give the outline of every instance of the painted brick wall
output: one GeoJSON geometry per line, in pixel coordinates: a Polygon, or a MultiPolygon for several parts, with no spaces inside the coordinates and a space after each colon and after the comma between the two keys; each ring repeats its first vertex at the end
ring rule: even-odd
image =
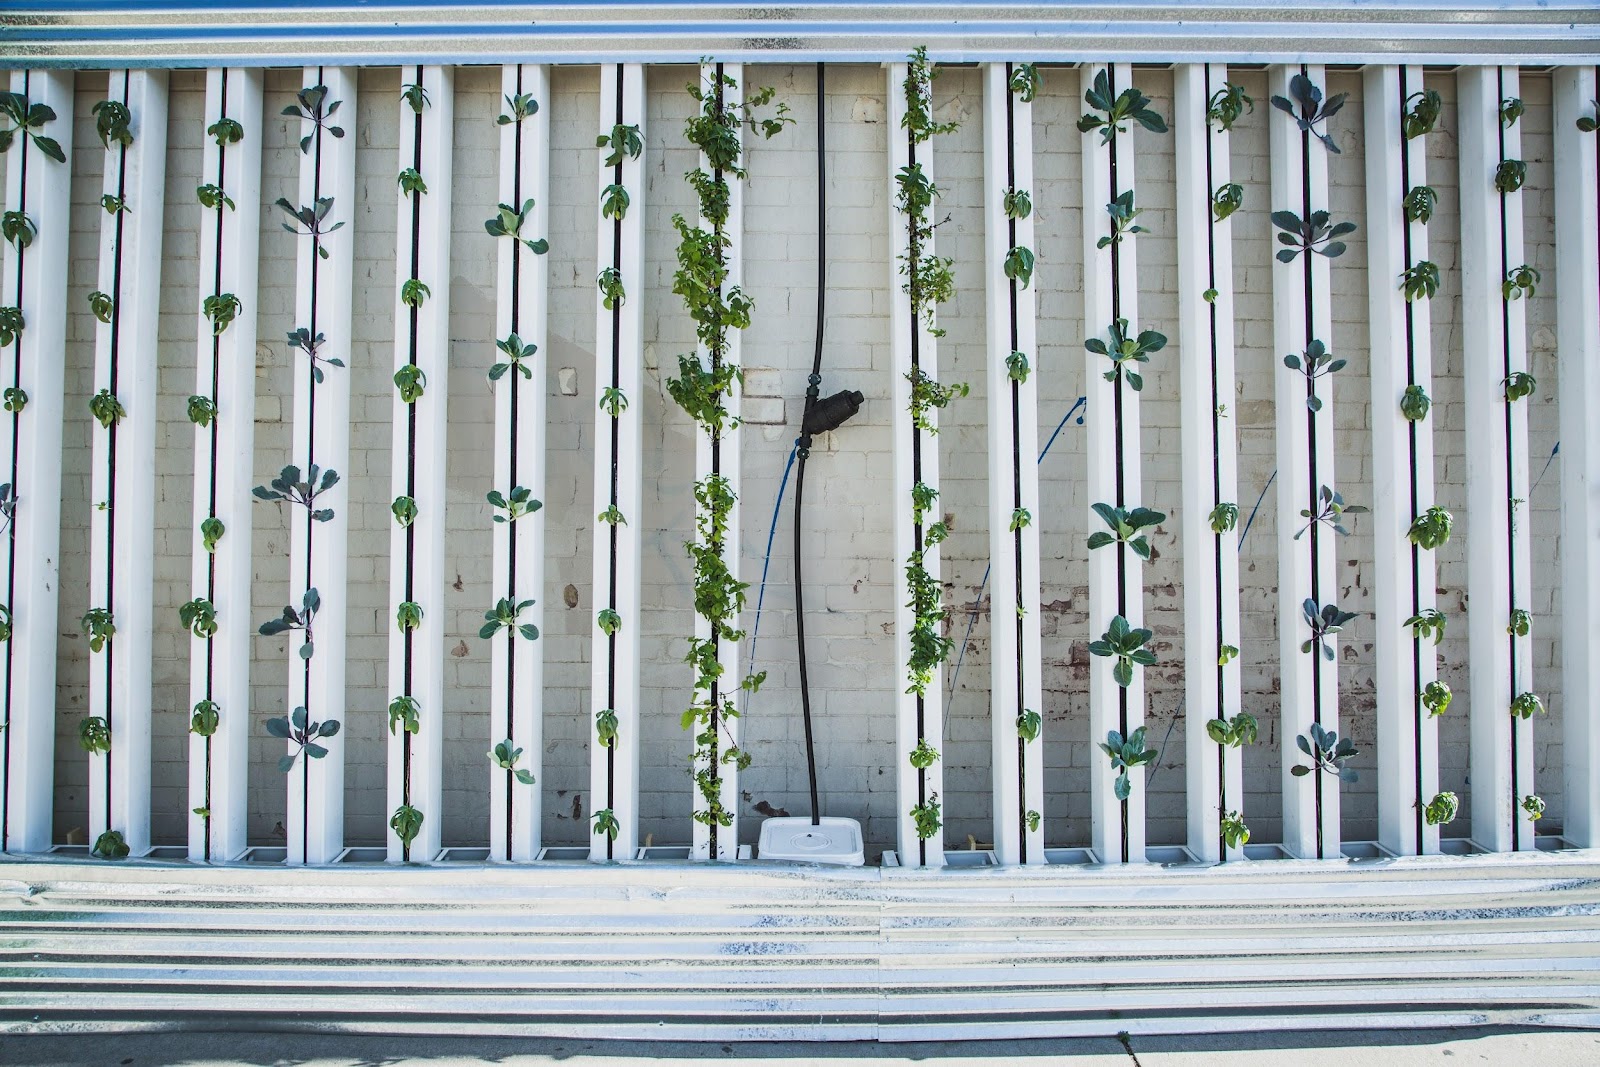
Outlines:
{"type": "MultiPolygon", "coordinates": [[[[858,388],[868,397],[849,427],[818,441],[803,532],[818,764],[824,808],[863,820],[871,844],[892,844],[894,784],[885,77],[880,67],[828,70],[829,223],[831,235],[824,389],[858,388]]],[[[545,107],[552,119],[545,747],[541,774],[548,844],[586,840],[597,85],[594,67],[556,68],[545,107]]],[[[677,727],[689,688],[692,426],[666,395],[663,378],[694,339],[672,292],[674,212],[692,212],[683,173],[696,163],[682,136],[690,67],[651,68],[647,138],[643,829],[659,843],[688,841],[689,737],[677,727]]],[[[446,844],[487,838],[487,647],[475,637],[490,600],[491,395],[483,373],[493,358],[493,242],[480,225],[496,201],[498,71],[463,67],[457,74],[450,435],[446,844]]],[[[947,841],[989,837],[988,603],[976,600],[986,564],[981,89],[972,67],[945,70],[934,95],[939,119],[963,123],[938,140],[933,167],[950,220],[937,231],[940,252],[956,259],[958,296],[940,312],[944,380],[973,383],[973,396],[947,410],[941,436],[952,634],[962,649],[945,746],[947,841]]],[[[346,124],[358,143],[351,471],[347,842],[382,841],[397,71],[378,67],[360,74],[360,109],[346,124]]],[[[751,84],[774,84],[799,122],[772,142],[750,142],[745,289],[757,302],[745,343],[744,574],[757,584],[811,359],[816,243],[815,126],[819,116],[811,66],[747,68],[751,84]]],[[[191,640],[176,620],[188,591],[193,431],[183,410],[193,379],[202,75],[174,72],[161,324],[162,426],[157,449],[154,837],[181,840],[191,640]]],[[[1164,750],[1150,778],[1150,841],[1184,839],[1178,360],[1172,139],[1138,132],[1140,325],[1173,334],[1142,394],[1146,502],[1169,513],[1147,571],[1147,619],[1162,663],[1147,674],[1152,742],[1164,750]]],[[[58,702],[57,839],[83,833],[87,761],[75,742],[87,688],[86,646],[75,621],[87,609],[92,325],[102,154],[89,109],[102,97],[105,75],[77,78],[58,702]]],[[[1067,419],[1042,467],[1047,813],[1052,844],[1088,841],[1085,427],[1067,419]]],[[[1429,232],[1445,285],[1432,304],[1439,501],[1459,519],[1456,537],[1438,555],[1441,606],[1454,620],[1441,652],[1457,697],[1441,729],[1442,786],[1464,794],[1453,832],[1469,831],[1467,767],[1465,515],[1453,76],[1429,76],[1448,102],[1440,131],[1428,137],[1430,181],[1442,201],[1429,232]]],[[[1049,437],[1083,391],[1077,72],[1050,69],[1036,106],[1040,426],[1049,437]]],[[[1247,518],[1274,471],[1266,90],[1262,72],[1237,72],[1257,110],[1234,133],[1234,177],[1247,189],[1234,225],[1241,508],[1247,518]]],[[[1342,154],[1331,157],[1332,211],[1363,226],[1334,268],[1333,349],[1352,362],[1335,382],[1338,482],[1350,501],[1370,500],[1363,140],[1360,72],[1334,72],[1328,90],[1351,99],[1334,124],[1342,154]]],[[[292,121],[278,116],[301,83],[298,70],[267,75],[256,470],[263,483],[288,460],[294,243],[271,203],[293,191],[299,156],[292,121]]],[[[806,811],[790,578],[795,551],[786,506],[773,545],[755,665],[768,684],[747,703],[746,744],[755,760],[741,780],[745,814],[806,811]]],[[[1247,707],[1262,719],[1262,741],[1244,755],[1251,826],[1258,841],[1277,838],[1276,528],[1271,488],[1244,539],[1242,644],[1247,707]]],[[[1534,478],[1556,446],[1558,367],[1554,348],[1550,83],[1525,76],[1529,262],[1546,274],[1528,328],[1538,389],[1530,414],[1534,478]]],[[[1561,818],[1557,471],[1531,492],[1538,687],[1551,711],[1537,726],[1539,791],[1561,818]]],[[[1359,783],[1345,788],[1344,835],[1377,833],[1370,617],[1354,623],[1341,646],[1341,713],[1361,748],[1359,783]]],[[[284,712],[286,669],[282,642],[258,638],[253,663],[251,840],[280,841],[286,802],[262,720],[284,712]]],[[[257,506],[255,620],[269,617],[289,594],[283,517],[257,506]]],[[[1339,603],[1369,611],[1372,544],[1360,521],[1341,544],[1339,603]]],[[[1142,69],[1135,80],[1170,114],[1171,73],[1142,69]]]]}

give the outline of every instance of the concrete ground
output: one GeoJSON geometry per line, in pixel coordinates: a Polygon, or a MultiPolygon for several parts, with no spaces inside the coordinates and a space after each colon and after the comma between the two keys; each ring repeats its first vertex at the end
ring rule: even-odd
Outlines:
{"type": "Polygon", "coordinates": [[[192,1032],[112,1034],[0,1035],[0,1064],[39,1067],[425,1067],[461,1067],[478,1064],[512,1067],[539,1064],[587,1065],[715,1061],[771,1067],[856,1061],[890,1065],[933,1063],[955,1067],[990,1065],[1004,1059],[1088,1067],[1280,1067],[1357,1067],[1368,1064],[1396,1067],[1481,1064],[1550,1067],[1590,1067],[1600,1063],[1600,1032],[1483,1028],[1454,1030],[1274,1032],[1249,1034],[905,1044],[775,1044],[612,1042],[586,1040],[192,1032]]]}

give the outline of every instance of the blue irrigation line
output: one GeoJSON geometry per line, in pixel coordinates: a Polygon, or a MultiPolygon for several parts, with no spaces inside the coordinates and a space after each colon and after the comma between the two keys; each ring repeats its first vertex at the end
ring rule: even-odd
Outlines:
{"type": "Polygon", "coordinates": [[[1242,554],[1244,542],[1267,492],[1275,479],[1278,470],[1274,469],[1264,486],[1252,510],[1239,539],[1239,550],[1242,554]]]}
{"type": "MultiPolygon", "coordinates": [[[[756,645],[774,537],[782,503],[791,471],[795,462],[798,445],[792,447],[786,464],[774,506],[758,595],[758,601],[751,633],[750,660],[750,673],[754,673],[756,662],[756,645]]],[[[801,549],[797,544],[793,550],[797,552],[801,549]]]]}
{"type": "Polygon", "coordinates": [[[1538,477],[1530,488],[1530,496],[1543,480],[1551,465],[1559,453],[1560,441],[1558,440],[1555,444],[1546,463],[1542,469],[1538,477]]]}

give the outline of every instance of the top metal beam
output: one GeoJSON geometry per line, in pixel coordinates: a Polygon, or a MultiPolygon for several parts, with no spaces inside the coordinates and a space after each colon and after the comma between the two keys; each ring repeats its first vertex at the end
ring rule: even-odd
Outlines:
{"type": "Polygon", "coordinates": [[[0,66],[65,67],[145,66],[156,67],[501,63],[694,62],[711,53],[725,61],[886,61],[904,56],[910,41],[925,43],[941,62],[995,61],[1023,56],[1033,61],[1298,63],[1302,62],[1591,63],[1600,58],[1600,8],[1590,0],[1327,0],[1294,6],[1271,0],[1236,3],[1178,0],[1143,8],[1094,0],[1038,0],[1004,3],[927,3],[922,0],[833,1],[774,6],[629,0],[600,4],[541,2],[496,3],[334,0],[211,2],[207,0],[34,0],[0,14],[0,66]]]}

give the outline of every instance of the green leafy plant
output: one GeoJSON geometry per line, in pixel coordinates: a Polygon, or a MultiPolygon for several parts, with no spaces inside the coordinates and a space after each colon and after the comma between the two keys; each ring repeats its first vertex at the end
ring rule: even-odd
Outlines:
{"type": "Polygon", "coordinates": [[[208,639],[215,635],[219,629],[215,605],[209,599],[198,597],[178,607],[180,623],[198,639],[208,639]]]}
{"type": "Polygon", "coordinates": [[[1024,102],[1031,103],[1043,86],[1043,77],[1033,63],[1021,63],[1014,68],[1009,81],[1009,90],[1024,102]]]}
{"type": "Polygon", "coordinates": [[[215,734],[220,724],[220,707],[214,700],[204,699],[195,704],[192,710],[190,729],[197,736],[210,737],[215,734]]]}
{"type": "MultiPolygon", "coordinates": [[[[925,549],[911,552],[905,566],[912,616],[910,651],[907,663],[908,693],[922,697],[933,680],[934,673],[949,656],[953,648],[953,641],[941,632],[950,615],[942,603],[942,586],[925,570],[925,549]]],[[[913,519],[918,527],[924,524],[939,493],[930,486],[919,482],[912,489],[913,519]]],[[[942,523],[928,527],[923,544],[937,544],[942,538],[942,523]]]]}
{"type": "Polygon", "coordinates": [[[1244,191],[1242,185],[1235,183],[1228,183],[1218,187],[1213,193],[1211,199],[1214,221],[1219,222],[1226,220],[1242,206],[1244,201],[1244,191]]]}
{"type": "Polygon", "coordinates": [[[25,390],[15,387],[6,387],[3,392],[3,409],[8,412],[19,413],[26,409],[29,399],[28,395],[25,390]]]}
{"type": "Polygon", "coordinates": [[[1449,539],[1453,525],[1453,516],[1447,509],[1434,505],[1416,517],[1407,532],[1407,537],[1410,542],[1420,548],[1431,550],[1443,546],[1449,539]]]}
{"type": "MultiPolygon", "coordinates": [[[[535,777],[532,771],[517,767],[524,750],[519,747],[514,747],[511,741],[507,739],[496,744],[495,748],[487,754],[497,767],[510,773],[523,785],[535,785],[535,777]]],[[[610,836],[616,837],[616,825],[613,819],[610,836]]]]}
{"type": "Polygon", "coordinates": [[[231,144],[239,143],[243,139],[244,131],[242,125],[237,120],[224,116],[207,128],[207,134],[213,138],[218,146],[224,148],[231,144]]]}
{"type": "Polygon", "coordinates": [[[1240,513],[1238,504],[1230,502],[1217,503],[1210,513],[1209,518],[1209,524],[1214,534],[1220,535],[1236,528],[1240,513]]]}
{"type": "Polygon", "coordinates": [[[111,610],[105,608],[92,608],[81,617],[80,623],[82,631],[88,639],[90,649],[97,653],[103,650],[105,646],[116,633],[116,628],[111,610]]]}
{"type": "Polygon", "coordinates": [[[613,709],[606,708],[596,712],[595,717],[596,736],[599,743],[605,747],[610,748],[614,747],[618,738],[619,724],[618,717],[613,709]]]}
{"type": "Polygon", "coordinates": [[[1330,153],[1339,154],[1340,150],[1328,132],[1317,128],[1341,110],[1346,100],[1346,94],[1336,94],[1324,100],[1322,91],[1306,74],[1296,74],[1290,81],[1289,90],[1294,102],[1275,94],[1271,99],[1272,106],[1289,115],[1301,131],[1307,133],[1321,141],[1330,153]]]}
{"type": "Polygon", "coordinates": [[[1348,361],[1342,358],[1335,358],[1321,341],[1313,339],[1303,354],[1288,354],[1283,357],[1284,366],[1303,374],[1306,380],[1307,396],[1307,407],[1313,411],[1321,411],[1323,402],[1316,392],[1316,383],[1318,379],[1337,372],[1345,367],[1348,361]]]}
{"type": "Polygon", "coordinates": [[[1424,817],[1427,825],[1434,826],[1444,825],[1453,822],[1459,812],[1459,799],[1454,792],[1444,791],[1437,794],[1424,806],[1424,817]]]}
{"type": "Polygon", "coordinates": [[[1115,384],[1120,375],[1135,392],[1143,391],[1143,377],[1128,364],[1148,363],[1150,355],[1164,348],[1168,342],[1166,336],[1154,330],[1145,330],[1130,338],[1128,320],[1119,317],[1108,329],[1108,339],[1093,337],[1084,342],[1085,349],[1092,353],[1107,356],[1113,363],[1112,369],[1104,373],[1104,379],[1115,384]]]}
{"type": "Polygon", "coordinates": [[[328,91],[326,86],[320,84],[302,89],[296,94],[296,104],[285,107],[280,114],[290,117],[294,117],[313,123],[313,132],[300,139],[300,147],[303,154],[309,153],[311,145],[318,132],[325,131],[336,139],[344,138],[345,131],[329,121],[342,105],[340,101],[327,102],[328,91]]]}
{"type": "Polygon", "coordinates": [[[637,160],[643,151],[643,142],[638,125],[615,124],[609,134],[602,134],[598,136],[595,143],[597,148],[603,148],[608,151],[601,165],[609,168],[619,166],[626,160],[637,160]]]}
{"type": "Polygon", "coordinates": [[[130,855],[130,848],[127,844],[123,835],[120,831],[108,830],[98,836],[91,850],[91,854],[104,859],[115,860],[126,858],[130,855]]]}
{"type": "Polygon", "coordinates": [[[536,204],[533,198],[527,198],[519,209],[510,204],[502,203],[497,205],[498,210],[495,216],[485,221],[484,226],[487,233],[494,238],[509,237],[520,242],[536,255],[544,255],[548,250],[548,241],[543,238],[531,239],[522,236],[522,232],[536,204]]]}
{"type": "Polygon", "coordinates": [[[1219,652],[1217,660],[1217,665],[1221,667],[1225,666],[1238,657],[1240,651],[1238,647],[1230,644],[1224,644],[1219,647],[1219,652]]]}
{"type": "Polygon", "coordinates": [[[419,171],[415,168],[408,167],[400,171],[397,177],[397,182],[402,196],[409,197],[414,194],[423,195],[427,194],[428,188],[425,180],[419,171]]]}
{"type": "Polygon", "coordinates": [[[1435,129],[1443,107],[1441,95],[1436,91],[1429,88],[1410,94],[1405,102],[1405,110],[1403,120],[1403,129],[1404,137],[1409,140],[1428,134],[1435,129]]]}
{"type": "Polygon", "coordinates": [[[7,347],[20,337],[25,327],[24,315],[19,307],[11,306],[0,307],[0,347],[7,347]]]}
{"type": "Polygon", "coordinates": [[[936,326],[936,308],[954,296],[953,259],[925,251],[935,231],[949,216],[936,222],[931,219],[930,211],[942,192],[926,175],[920,162],[903,168],[897,175],[896,209],[905,216],[908,238],[907,251],[899,256],[899,273],[906,278],[902,288],[910,297],[914,316],[922,320],[933,337],[943,336],[943,330],[936,326]]]}
{"type": "Polygon", "coordinates": [[[43,126],[57,118],[55,111],[45,103],[31,104],[25,95],[12,92],[0,92],[0,121],[8,124],[0,128],[0,154],[9,151],[19,134],[49,158],[59,163],[66,163],[66,157],[57,141],[42,134],[43,126]]]}
{"type": "Polygon", "coordinates": [[[1535,794],[1524,795],[1520,808],[1531,821],[1537,822],[1545,814],[1546,806],[1542,798],[1535,794]]]}
{"type": "Polygon", "coordinates": [[[919,430],[932,434],[937,434],[937,427],[930,417],[930,412],[945,409],[954,399],[969,396],[970,386],[966,383],[955,383],[945,386],[930,377],[919,367],[914,367],[905,377],[910,383],[910,407],[913,425],[919,430]]]}
{"type": "Polygon", "coordinates": [[[392,735],[401,730],[410,734],[420,733],[420,705],[415,697],[406,694],[393,698],[388,706],[389,728],[392,735]]]}
{"type": "Polygon", "coordinates": [[[126,148],[135,143],[131,127],[132,116],[126,105],[120,101],[107,99],[97,102],[90,108],[95,120],[96,132],[105,147],[109,149],[113,143],[126,148]]]}
{"type": "Polygon", "coordinates": [[[1014,246],[1007,252],[1003,262],[1003,272],[1008,279],[1018,281],[1023,289],[1028,289],[1035,266],[1035,256],[1031,250],[1023,246],[1014,246]]]}
{"type": "Polygon", "coordinates": [[[391,818],[389,825],[401,842],[404,849],[408,850],[420,832],[425,817],[422,812],[413,806],[406,804],[398,807],[391,818]]]}
{"type": "Polygon", "coordinates": [[[1330,212],[1323,210],[1313,211],[1305,221],[1293,211],[1281,210],[1272,213],[1270,217],[1274,226],[1280,231],[1277,236],[1278,242],[1286,247],[1279,250],[1276,255],[1277,261],[1288,264],[1302,253],[1315,253],[1330,259],[1340,257],[1347,249],[1345,242],[1337,239],[1356,231],[1357,225],[1351,222],[1332,223],[1330,212]]]}
{"type": "Polygon", "coordinates": [[[213,335],[220,336],[235,320],[242,310],[242,304],[238,297],[231,293],[220,293],[205,297],[202,303],[203,314],[211,322],[213,335]]]}
{"type": "Polygon", "coordinates": [[[913,820],[914,826],[919,840],[926,840],[936,836],[942,827],[942,812],[938,793],[933,793],[923,803],[913,806],[909,813],[913,820]]]}
{"type": "Polygon", "coordinates": [[[1424,686],[1419,696],[1423,705],[1427,710],[1430,716],[1435,717],[1445,714],[1454,698],[1451,688],[1444,682],[1435,680],[1424,686]]]}
{"type": "Polygon", "coordinates": [[[1514,371],[1502,381],[1504,397],[1507,402],[1514,402],[1532,395],[1536,391],[1537,381],[1531,374],[1523,371],[1514,371]]]}
{"type": "Polygon", "coordinates": [[[1314,647],[1320,648],[1323,658],[1331,663],[1335,657],[1335,652],[1328,639],[1342,630],[1346,624],[1356,618],[1356,614],[1340,610],[1336,604],[1320,605],[1312,598],[1305,598],[1302,607],[1303,616],[1311,632],[1311,637],[1301,644],[1301,653],[1311,653],[1314,647]]]}
{"type": "Polygon", "coordinates": [[[1114,617],[1100,640],[1089,642],[1088,649],[1091,654],[1100,657],[1113,659],[1113,678],[1119,686],[1126,688],[1131,684],[1134,665],[1149,666],[1156,664],[1156,656],[1145,646],[1153,639],[1153,632],[1146,628],[1132,628],[1125,617],[1119,614],[1114,617]]]}
{"type": "Polygon", "coordinates": [[[597,515],[597,520],[612,526],[627,525],[627,521],[617,505],[613,504],[597,515]]]}
{"type": "Polygon", "coordinates": [[[1030,191],[1011,188],[1005,192],[1003,202],[1003,210],[1007,219],[1018,221],[1028,218],[1032,212],[1033,206],[1030,191]]]}
{"type": "Polygon", "coordinates": [[[1404,215],[1408,222],[1419,222],[1425,225],[1429,222],[1437,204],[1437,194],[1431,186],[1414,186],[1407,194],[1403,202],[1404,215]]]}
{"type": "Polygon", "coordinates": [[[1531,719],[1536,715],[1546,715],[1546,709],[1539,697],[1534,692],[1521,692],[1511,702],[1510,710],[1513,717],[1526,721],[1531,719]]]}
{"type": "Polygon", "coordinates": [[[1244,712],[1238,712],[1231,719],[1215,718],[1207,719],[1205,725],[1207,736],[1216,744],[1226,747],[1238,748],[1255,743],[1258,737],[1259,725],[1254,716],[1244,712]]]}
{"type": "Polygon", "coordinates": [[[508,495],[492,489],[485,498],[497,513],[493,517],[494,523],[512,523],[524,516],[538,512],[543,506],[541,501],[532,498],[530,489],[520,486],[514,486],[508,495]]]}
{"type": "Polygon", "coordinates": [[[619,308],[625,303],[626,293],[619,268],[608,265],[597,274],[596,285],[602,296],[602,305],[607,311],[619,308]]]}
{"type": "Polygon", "coordinates": [[[338,734],[341,724],[336,720],[310,721],[307,709],[302,706],[294,708],[289,718],[279,717],[267,719],[265,726],[267,733],[271,736],[289,741],[296,746],[295,751],[279,758],[278,768],[281,773],[289,773],[301,752],[309,759],[320,759],[327,756],[329,750],[318,742],[322,739],[330,738],[338,734]]]}
{"type": "Polygon", "coordinates": [[[200,531],[204,548],[207,553],[214,553],[225,532],[225,526],[222,520],[213,516],[201,521],[200,531]]]}
{"type": "Polygon", "coordinates": [[[426,390],[426,375],[420,366],[414,363],[407,363],[398,369],[393,376],[393,380],[401,399],[404,403],[411,404],[422,397],[426,390]]]}
{"type": "Polygon", "coordinates": [[[406,306],[414,309],[420,307],[431,294],[431,288],[417,278],[411,278],[404,282],[400,289],[400,300],[406,306]]]}
{"type": "Polygon", "coordinates": [[[1106,741],[1098,743],[1101,750],[1108,756],[1113,770],[1118,772],[1114,784],[1114,793],[1119,801],[1127,801],[1131,794],[1130,770],[1153,762],[1159,755],[1159,750],[1146,748],[1146,727],[1140,725],[1125,738],[1116,730],[1108,731],[1106,741]]]}
{"type": "Polygon", "coordinates": [[[1440,274],[1438,266],[1433,262],[1424,260],[1406,269],[1400,276],[1400,287],[1408,303],[1422,298],[1431,298],[1436,294],[1440,284],[1440,274]]]}
{"type": "Polygon", "coordinates": [[[1501,100],[1499,115],[1501,123],[1505,128],[1513,127],[1523,114],[1525,109],[1523,100],[1518,97],[1511,97],[1501,100]]]}
{"type": "Polygon", "coordinates": [[[22,211],[5,211],[0,217],[0,236],[20,252],[30,247],[37,235],[37,228],[29,217],[22,211]]]}
{"type": "Polygon", "coordinates": [[[413,631],[419,628],[422,622],[424,613],[422,607],[417,602],[408,600],[400,603],[396,611],[396,622],[398,630],[402,633],[413,631]]]}
{"type": "Polygon", "coordinates": [[[624,185],[618,183],[614,183],[605,187],[601,195],[601,217],[618,221],[623,220],[631,203],[631,197],[624,185]]]}
{"type": "Polygon", "coordinates": [[[1400,409],[1402,414],[1408,421],[1417,422],[1426,418],[1431,407],[1431,400],[1421,385],[1413,384],[1408,384],[1405,389],[1400,400],[1400,409]]]}
{"type": "Polygon", "coordinates": [[[286,231],[301,237],[312,237],[317,256],[325,261],[330,254],[322,242],[330,234],[342,228],[345,221],[334,222],[330,226],[327,221],[334,202],[333,197],[318,197],[312,206],[295,207],[287,198],[280,198],[274,203],[294,221],[281,224],[286,231]]]}
{"type": "Polygon", "coordinates": [[[1088,536],[1087,546],[1091,551],[1114,544],[1124,544],[1143,560],[1151,559],[1151,547],[1146,536],[1139,531],[1157,526],[1167,518],[1165,514],[1146,507],[1136,507],[1131,510],[1104,503],[1094,503],[1091,508],[1109,528],[1109,532],[1097,531],[1088,536]]]}
{"type": "Polygon", "coordinates": [[[1223,817],[1220,824],[1220,828],[1226,847],[1233,849],[1241,848],[1248,843],[1251,837],[1251,833],[1241,813],[1237,811],[1229,811],[1223,817]]]}
{"type": "Polygon", "coordinates": [[[1358,781],[1358,773],[1346,764],[1358,751],[1353,741],[1348,737],[1339,737],[1337,733],[1314,722],[1309,726],[1309,735],[1297,735],[1296,743],[1301,752],[1310,757],[1312,762],[1310,766],[1298,763],[1291,768],[1291,774],[1298,777],[1307,775],[1317,770],[1333,775],[1346,784],[1358,781]]]}
{"type": "Polygon", "coordinates": [[[313,521],[327,522],[335,516],[334,508],[317,508],[318,498],[332,489],[339,481],[339,474],[333,469],[322,470],[317,464],[310,464],[303,481],[299,466],[291,464],[282,468],[280,475],[265,486],[254,487],[251,494],[263,501],[304,507],[313,521]]]}
{"type": "Polygon", "coordinates": [[[1527,609],[1515,608],[1511,612],[1506,631],[1509,636],[1526,637],[1531,631],[1531,614],[1527,609]]]}
{"type": "Polygon", "coordinates": [[[927,742],[926,738],[919,738],[917,744],[908,757],[910,765],[919,770],[924,770],[931,767],[940,758],[940,754],[927,742]]]}
{"type": "Polygon", "coordinates": [[[402,87],[400,99],[410,107],[415,114],[421,114],[425,107],[431,106],[431,101],[425,88],[419,84],[407,84],[402,87]]]}
{"type": "Polygon", "coordinates": [[[521,122],[539,112],[539,104],[531,94],[505,94],[504,98],[508,111],[499,115],[496,120],[497,124],[503,126],[521,122]]]}
{"type": "Polygon", "coordinates": [[[1085,134],[1099,129],[1103,144],[1109,144],[1117,134],[1127,132],[1130,120],[1153,133],[1168,133],[1167,123],[1161,115],[1149,107],[1151,99],[1135,86],[1124,90],[1113,99],[1107,70],[1102,69],[1097,72],[1090,88],[1083,95],[1091,111],[1082,115],[1077,124],[1079,131],[1085,134]]]}
{"type": "Polygon", "coordinates": [[[324,380],[323,364],[342,369],[345,365],[341,359],[321,356],[320,349],[326,339],[320,331],[314,335],[305,326],[287,333],[287,342],[290,347],[298,349],[307,354],[314,382],[320,385],[324,380]]]}
{"type": "Polygon", "coordinates": [[[1360,514],[1369,511],[1365,506],[1347,504],[1340,493],[1325,485],[1319,488],[1316,509],[1301,509],[1300,516],[1309,520],[1294,536],[1294,540],[1298,540],[1315,524],[1322,523],[1342,536],[1349,536],[1349,531],[1343,524],[1343,517],[1347,515],[1360,514]]]}
{"type": "Polygon", "coordinates": [[[1531,299],[1535,295],[1537,285],[1541,279],[1541,274],[1537,269],[1526,263],[1507,271],[1502,286],[1503,298],[1509,301],[1526,297],[1531,299]]]}
{"type": "Polygon", "coordinates": [[[596,620],[598,626],[607,637],[614,636],[621,628],[622,621],[618,612],[610,608],[605,608],[598,611],[596,620]]]}
{"type": "Polygon", "coordinates": [[[115,302],[109,294],[99,290],[94,290],[88,294],[87,299],[92,313],[102,324],[110,324],[115,310],[115,302]]]}
{"type": "Polygon", "coordinates": [[[1006,357],[1007,376],[1009,380],[1020,383],[1025,383],[1028,379],[1031,369],[1027,356],[1019,351],[1013,351],[1006,357]]]}
{"type": "Polygon", "coordinates": [[[535,624],[518,622],[522,612],[533,605],[535,601],[531,598],[517,602],[509,598],[500,598],[494,608],[484,613],[485,623],[480,627],[479,634],[480,639],[492,639],[503,629],[510,633],[514,631],[527,640],[537,640],[540,632],[535,624]]]}
{"type": "Polygon", "coordinates": [[[1042,718],[1037,712],[1026,709],[1016,717],[1016,727],[1019,738],[1026,742],[1033,742],[1039,738],[1042,728],[1042,718]]]}
{"type": "Polygon", "coordinates": [[[391,512],[397,524],[403,528],[411,526],[416,519],[419,513],[418,505],[413,497],[406,495],[402,495],[395,498],[391,505],[391,512]]]}
{"type": "Polygon", "coordinates": [[[89,716],[80,720],[78,727],[78,735],[80,747],[89,754],[106,754],[110,752],[111,744],[111,736],[106,720],[98,716],[89,716]]]}
{"type": "Polygon", "coordinates": [[[13,630],[13,617],[8,607],[0,604],[0,642],[9,641],[13,630]]]}
{"type": "Polygon", "coordinates": [[[1526,179],[1526,165],[1522,160],[1504,159],[1497,166],[1493,180],[1495,189],[1502,194],[1511,194],[1521,189],[1526,179]]]}
{"type": "Polygon", "coordinates": [[[1594,111],[1594,115],[1583,115],[1575,120],[1575,127],[1583,133],[1593,133],[1600,128],[1600,101],[1591,100],[1591,106],[1594,111]]]}
{"type": "Polygon", "coordinates": [[[1009,524],[1008,532],[1016,533],[1032,524],[1032,514],[1027,508],[1014,508],[1009,524]]]}
{"type": "Polygon", "coordinates": [[[102,389],[88,399],[90,412],[103,428],[108,429],[117,424],[128,414],[118,398],[107,389],[102,389]]]}
{"type": "Polygon", "coordinates": [[[1110,233],[1098,239],[1096,247],[1101,249],[1121,243],[1126,235],[1147,232],[1144,227],[1134,224],[1133,220],[1142,213],[1142,209],[1136,208],[1134,202],[1134,190],[1130,188],[1122,193],[1105,206],[1110,219],[1110,233]]]}
{"type": "Polygon", "coordinates": [[[620,827],[612,809],[608,808],[596,811],[592,817],[594,835],[603,835],[614,841],[620,833],[620,827]]]}
{"type": "Polygon", "coordinates": [[[272,637],[293,631],[303,631],[304,639],[299,648],[298,655],[303,660],[310,660],[314,653],[314,619],[321,607],[320,593],[313,586],[303,594],[301,607],[297,609],[290,605],[285,605],[280,616],[258,626],[258,632],[261,636],[272,637]]]}
{"type": "Polygon", "coordinates": [[[1248,111],[1254,113],[1254,100],[1245,93],[1243,88],[1230,82],[1225,82],[1223,87],[1212,94],[1208,101],[1207,114],[1207,122],[1223,132],[1231,130],[1233,125],[1248,111]]]}
{"type": "Polygon", "coordinates": [[[533,380],[533,369],[528,365],[538,350],[538,345],[531,343],[526,343],[515,333],[511,333],[505,339],[496,341],[496,348],[506,355],[507,359],[493,364],[488,371],[489,382],[497,381],[508,372],[514,369],[526,380],[533,380]]]}
{"type": "Polygon", "coordinates": [[[1437,609],[1429,608],[1408,618],[1402,625],[1412,629],[1414,639],[1421,640],[1432,637],[1435,645],[1441,643],[1445,635],[1447,626],[1447,617],[1437,609]]]}

